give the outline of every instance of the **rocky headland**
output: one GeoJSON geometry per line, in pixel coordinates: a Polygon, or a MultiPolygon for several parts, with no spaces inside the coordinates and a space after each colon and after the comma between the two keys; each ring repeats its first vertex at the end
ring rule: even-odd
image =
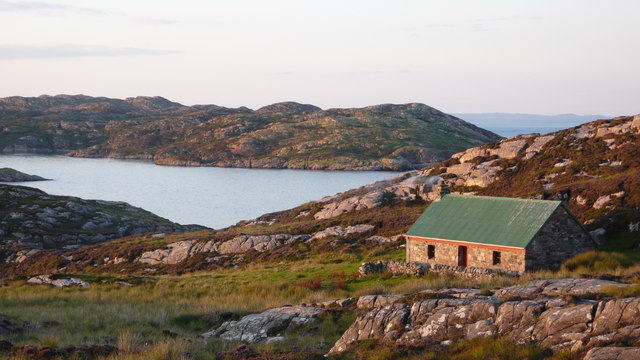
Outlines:
{"type": "Polygon", "coordinates": [[[25,153],[66,154],[79,157],[103,157],[151,160],[162,165],[349,170],[402,170],[420,168],[447,159],[451,154],[475,146],[498,140],[500,136],[423,104],[379,105],[362,108],[324,110],[312,105],[289,102],[272,104],[254,111],[244,107],[234,109],[211,105],[186,106],[158,97],[137,97],[124,100],[83,96],[58,95],[33,98],[12,97],[0,99],[0,125],[4,127],[0,140],[0,153],[25,153]]]}
{"type": "Polygon", "coordinates": [[[9,168],[0,168],[0,182],[18,182],[37,181],[41,181],[50,180],[36,175],[31,175],[9,168]]]}
{"type": "Polygon", "coordinates": [[[0,244],[24,246],[37,249],[48,248],[57,248],[72,249],[130,235],[151,232],[180,232],[203,229],[199,226],[185,226],[177,224],[146,211],[123,202],[88,200],[72,197],[50,195],[40,190],[22,186],[0,185],[0,244]]]}

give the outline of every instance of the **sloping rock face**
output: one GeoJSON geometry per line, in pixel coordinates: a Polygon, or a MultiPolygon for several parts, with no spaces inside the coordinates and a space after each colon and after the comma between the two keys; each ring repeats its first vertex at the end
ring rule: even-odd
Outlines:
{"type": "MultiPolygon", "coordinates": [[[[443,179],[438,176],[425,176],[413,171],[391,179],[377,182],[354,190],[358,195],[348,196],[352,191],[325,198],[319,201],[324,204],[320,210],[313,214],[313,217],[318,220],[331,218],[354,211],[377,208],[384,206],[388,200],[398,200],[411,201],[415,200],[432,201],[441,197],[440,189],[436,184],[443,179]]],[[[302,213],[300,216],[307,215],[302,213]]]]}
{"type": "Polygon", "coordinates": [[[198,253],[216,253],[221,255],[238,254],[250,251],[255,251],[260,253],[271,250],[284,245],[289,245],[298,242],[308,242],[333,237],[339,238],[351,235],[368,233],[376,227],[368,224],[359,224],[347,227],[336,226],[322,230],[310,235],[306,234],[297,235],[287,234],[261,235],[240,235],[225,241],[217,241],[199,242],[195,240],[188,240],[176,242],[167,245],[167,248],[147,251],[134,261],[149,264],[177,264],[198,253]]]}
{"type": "MultiPolygon", "coordinates": [[[[534,282],[527,286],[516,286],[499,290],[492,296],[480,296],[477,291],[455,289],[437,292],[431,291],[415,294],[413,300],[399,296],[385,296],[379,301],[377,296],[361,297],[357,308],[371,308],[369,312],[359,315],[354,323],[335,344],[329,353],[339,353],[347,350],[350,344],[360,340],[395,341],[398,345],[423,346],[448,340],[473,339],[496,335],[508,338],[518,344],[534,344],[555,349],[569,348],[575,350],[587,345],[598,345],[622,336],[640,340],[640,299],[634,298],[595,301],[591,300],[579,300],[576,304],[567,302],[557,296],[568,295],[582,295],[590,293],[599,286],[611,286],[611,282],[595,283],[601,280],[562,279],[534,282]],[[516,294],[530,299],[510,300],[516,294]],[[569,282],[573,286],[565,286],[569,282]]],[[[627,286],[620,283],[613,283],[618,286],[627,286]]]]}
{"type": "Polygon", "coordinates": [[[347,227],[337,226],[328,228],[324,230],[314,233],[310,240],[322,239],[333,236],[338,237],[342,237],[347,236],[353,234],[357,234],[366,233],[372,231],[376,227],[368,224],[360,224],[347,227]]]}
{"type": "Polygon", "coordinates": [[[193,240],[189,240],[181,241],[169,244],[166,249],[159,249],[143,253],[136,261],[148,264],[177,264],[198,253],[205,252],[213,252],[221,254],[233,254],[242,253],[251,250],[262,252],[273,249],[280,246],[308,240],[312,236],[304,235],[276,234],[278,235],[241,235],[227,241],[222,242],[210,241],[204,243],[193,240]]]}
{"type": "Polygon", "coordinates": [[[222,324],[218,329],[200,335],[205,338],[214,337],[218,337],[224,340],[231,341],[243,341],[251,343],[268,343],[274,341],[282,340],[287,332],[298,325],[314,323],[325,310],[319,307],[289,306],[267,310],[261,313],[248,315],[237,321],[229,321],[222,324]]]}
{"type": "MultiPolygon", "coordinates": [[[[593,220],[602,214],[604,210],[628,209],[640,205],[637,195],[640,184],[638,175],[640,164],[637,154],[640,146],[640,115],[614,118],[610,120],[600,120],[544,135],[536,134],[521,135],[498,142],[477,147],[452,155],[451,159],[423,170],[419,175],[443,177],[450,188],[457,192],[496,196],[529,196],[537,198],[565,200],[574,214],[584,221],[593,220]]],[[[616,228],[612,225],[608,231],[616,228]]]]}
{"type": "Polygon", "coordinates": [[[21,245],[38,248],[61,248],[72,249],[130,235],[151,232],[179,232],[204,228],[199,226],[185,226],[177,224],[146,211],[123,202],[88,200],[72,197],[49,195],[40,190],[21,186],[0,185],[0,245],[21,245]]]}
{"type": "Polygon", "coordinates": [[[585,356],[584,360],[635,360],[640,359],[640,348],[620,347],[605,347],[603,348],[595,348],[590,350],[585,356]]]}

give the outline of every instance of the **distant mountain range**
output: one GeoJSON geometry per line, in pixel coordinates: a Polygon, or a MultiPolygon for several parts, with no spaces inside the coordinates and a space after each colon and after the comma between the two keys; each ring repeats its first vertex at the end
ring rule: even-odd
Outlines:
{"type": "Polygon", "coordinates": [[[507,126],[512,127],[520,126],[525,127],[537,126],[544,127],[554,127],[563,128],[575,126],[584,123],[601,119],[607,119],[612,117],[601,115],[584,115],[568,114],[548,115],[513,113],[452,113],[452,115],[480,126],[493,127],[507,126]]]}
{"type": "Polygon", "coordinates": [[[157,164],[167,165],[348,170],[402,170],[422,167],[446,159],[455,152],[501,139],[498,135],[423,104],[378,105],[361,108],[324,110],[312,105],[286,102],[269,105],[255,111],[245,107],[227,108],[215,105],[185,106],[160,97],[136,97],[123,100],[79,95],[57,95],[32,98],[12,97],[0,99],[0,153],[54,153],[82,157],[103,157],[153,160],[157,164]]]}

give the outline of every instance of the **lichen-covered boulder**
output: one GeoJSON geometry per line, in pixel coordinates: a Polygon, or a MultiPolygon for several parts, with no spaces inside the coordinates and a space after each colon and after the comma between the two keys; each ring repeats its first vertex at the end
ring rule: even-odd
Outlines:
{"type": "Polygon", "coordinates": [[[326,310],[318,307],[290,306],[286,306],[267,310],[261,313],[248,315],[236,321],[228,321],[222,324],[219,328],[201,335],[206,338],[213,337],[218,337],[224,340],[231,341],[245,341],[251,343],[266,343],[281,340],[289,329],[298,325],[313,323],[326,310]]]}

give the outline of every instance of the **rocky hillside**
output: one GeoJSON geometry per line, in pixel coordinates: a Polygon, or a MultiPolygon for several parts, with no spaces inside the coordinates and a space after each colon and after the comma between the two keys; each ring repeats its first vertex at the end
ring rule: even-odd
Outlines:
{"type": "Polygon", "coordinates": [[[198,226],[183,226],[172,222],[139,208],[134,207],[126,203],[96,200],[87,200],[71,197],[49,195],[37,189],[19,186],[0,185],[0,245],[19,245],[31,248],[59,248],[72,249],[129,235],[151,232],[180,232],[203,228],[198,226]]]}
{"type": "MultiPolygon", "coordinates": [[[[227,229],[156,238],[150,236],[126,238],[70,252],[50,254],[52,260],[71,256],[76,260],[77,270],[92,269],[96,271],[142,273],[149,268],[168,273],[181,272],[232,266],[253,261],[267,261],[280,257],[300,259],[317,253],[351,251],[378,247],[397,248],[403,244],[396,236],[405,232],[430,202],[439,196],[440,189],[433,184],[443,179],[453,191],[463,193],[532,198],[554,198],[567,200],[571,209],[601,241],[609,240],[608,249],[624,250],[634,254],[640,244],[640,172],[640,116],[587,123],[581,126],[544,135],[525,135],[470,149],[453,155],[450,159],[420,171],[415,171],[276,213],[266,214],[256,219],[242,222],[227,229]]],[[[23,267],[15,267],[11,271],[29,273],[28,261],[23,267]]],[[[53,273],[58,268],[48,268],[53,273]]]]}
{"type": "Polygon", "coordinates": [[[103,143],[107,138],[108,129],[116,124],[133,126],[137,124],[162,120],[168,121],[174,119],[175,123],[194,125],[212,117],[237,112],[251,112],[248,108],[230,109],[213,105],[187,107],[160,97],[142,97],[128,98],[124,100],[101,97],[92,97],[80,95],[60,95],[56,96],[42,96],[33,98],[17,97],[0,98],[0,153],[22,153],[63,154],[69,151],[103,143]]]}
{"type": "MultiPolygon", "coordinates": [[[[125,237],[76,249],[35,249],[20,244],[0,246],[0,280],[8,284],[6,293],[43,291],[49,299],[53,287],[70,287],[55,294],[80,297],[81,305],[71,307],[71,313],[93,300],[85,294],[95,291],[100,311],[110,304],[102,296],[136,299],[157,300],[150,308],[155,317],[132,319],[143,309],[129,310],[117,326],[135,328],[139,335],[159,339],[186,338],[188,351],[204,351],[200,358],[261,359],[321,359],[326,353],[330,359],[549,359],[580,360],[635,359],[640,355],[640,290],[638,266],[640,238],[639,169],[640,115],[595,122],[544,135],[524,135],[463,151],[438,164],[283,211],[242,222],[226,229],[167,234],[163,231],[125,237]],[[616,253],[602,251],[586,253],[566,262],[560,272],[543,271],[516,276],[473,268],[459,269],[392,262],[404,258],[402,234],[441,192],[437,182],[446,182],[454,192],[566,200],[588,229],[604,235],[607,241],[600,249],[621,251],[616,253]],[[165,306],[173,301],[188,312],[169,320],[165,306]],[[247,309],[243,303],[274,298],[279,300],[247,309]],[[216,313],[197,312],[218,305],[216,313]],[[198,270],[198,275],[180,276],[198,270]],[[207,343],[199,349],[199,340],[207,343]]],[[[44,343],[44,332],[28,330],[5,346],[7,353],[19,355],[29,350],[24,341],[44,343]]],[[[106,319],[89,317],[70,324],[60,323],[59,337],[70,329],[89,337],[106,319]],[[77,326],[89,321],[88,330],[77,326]]],[[[12,318],[4,320],[5,327],[15,327],[19,320],[44,321],[16,316],[30,312],[32,307],[14,300],[12,318]]],[[[38,191],[34,202],[20,211],[37,210],[28,220],[46,216],[41,205],[46,196],[38,191]]],[[[107,344],[112,351],[125,351],[113,340],[91,340],[88,344],[107,344]]],[[[18,188],[25,198],[36,189],[18,188]]],[[[62,213],[73,215],[79,209],[74,205],[62,213]]],[[[101,315],[114,317],[121,308],[101,315]]]]}
{"type": "Polygon", "coordinates": [[[351,170],[401,170],[423,167],[446,159],[455,152],[500,139],[497,135],[423,104],[380,105],[357,109],[321,109],[312,105],[289,102],[273,104],[254,111],[246,108],[231,109],[212,105],[185,106],[160,98],[137,97],[124,100],[61,95],[52,97],[24,98],[15,97],[0,99],[0,124],[4,130],[0,136],[0,149],[5,153],[23,152],[64,153],[80,157],[103,157],[148,159],[164,165],[351,170]]]}
{"type": "Polygon", "coordinates": [[[17,182],[36,181],[40,181],[49,180],[39,176],[26,174],[11,168],[0,168],[0,182],[17,182]]]}
{"type": "Polygon", "coordinates": [[[313,216],[315,220],[332,218],[358,210],[380,208],[393,199],[414,199],[430,201],[438,194],[432,186],[435,181],[443,180],[453,192],[468,194],[547,199],[553,198],[567,201],[573,213],[591,228],[602,227],[613,233],[622,231],[637,232],[640,221],[640,128],[640,115],[591,122],[580,126],[542,135],[538,134],[522,135],[477,147],[454,154],[450,159],[419,171],[405,174],[394,179],[369,185],[327,198],[297,210],[297,216],[313,216]]]}

